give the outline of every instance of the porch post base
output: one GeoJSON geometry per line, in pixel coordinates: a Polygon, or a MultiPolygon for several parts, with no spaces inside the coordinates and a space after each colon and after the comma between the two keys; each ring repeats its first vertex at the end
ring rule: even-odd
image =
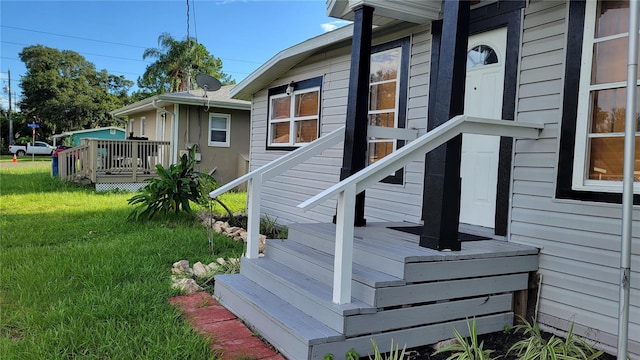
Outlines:
{"type": "Polygon", "coordinates": [[[435,236],[425,235],[421,235],[420,238],[419,245],[422,247],[429,248],[434,250],[443,251],[441,250],[460,251],[461,249],[461,242],[456,238],[442,238],[435,236]]]}

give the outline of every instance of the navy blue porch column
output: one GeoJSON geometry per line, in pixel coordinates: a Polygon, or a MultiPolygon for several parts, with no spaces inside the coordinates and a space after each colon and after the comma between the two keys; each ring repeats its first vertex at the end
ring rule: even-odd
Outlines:
{"type": "MultiPolygon", "coordinates": [[[[460,250],[461,246],[458,237],[461,186],[460,171],[462,136],[460,135],[426,155],[422,216],[424,224],[419,246],[440,250],[460,250]]],[[[431,78],[436,82],[431,84],[430,98],[436,97],[430,103],[427,129],[431,130],[457,115],[463,114],[466,71],[466,61],[469,27],[470,1],[445,0],[443,5],[444,15],[441,29],[433,28],[435,38],[440,29],[440,41],[434,41],[434,45],[439,43],[437,63],[438,73],[431,78]]]]}
{"type": "MultiPolygon", "coordinates": [[[[343,180],[367,166],[367,151],[368,141],[367,137],[368,117],[368,103],[371,47],[373,8],[368,6],[359,6],[354,8],[354,25],[352,41],[351,62],[349,84],[349,91],[347,107],[343,163],[341,170],[340,179],[343,180]]],[[[355,226],[366,226],[364,215],[365,195],[364,191],[356,196],[355,221],[355,226]]]]}

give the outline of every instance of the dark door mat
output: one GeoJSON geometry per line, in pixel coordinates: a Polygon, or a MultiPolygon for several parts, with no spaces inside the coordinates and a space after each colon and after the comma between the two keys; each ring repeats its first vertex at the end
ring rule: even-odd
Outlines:
{"type": "MultiPolygon", "coordinates": [[[[392,227],[387,228],[408,233],[415,235],[421,235],[423,226],[420,225],[416,226],[392,227]]],[[[462,242],[467,241],[489,240],[489,238],[482,236],[465,233],[459,232],[458,235],[458,240],[462,242]]]]}

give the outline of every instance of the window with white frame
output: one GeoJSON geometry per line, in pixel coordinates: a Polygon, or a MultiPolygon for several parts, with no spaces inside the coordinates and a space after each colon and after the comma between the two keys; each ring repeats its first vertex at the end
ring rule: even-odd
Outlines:
{"type": "MultiPolygon", "coordinates": [[[[626,105],[626,84],[629,5],[628,1],[617,1],[587,1],[585,5],[585,19],[579,92],[577,112],[575,148],[572,189],[581,190],[612,192],[620,192],[623,173],[624,134],[626,105]]],[[[636,133],[636,165],[640,160],[640,133],[636,133]]],[[[640,181],[640,172],[636,172],[636,181],[640,181]]],[[[636,101],[640,98],[637,92],[636,101]]]]}
{"type": "Polygon", "coordinates": [[[269,90],[269,107],[267,143],[268,148],[275,149],[294,148],[318,139],[320,126],[320,98],[322,77],[292,83],[269,90]]]}
{"type": "MultiPolygon", "coordinates": [[[[397,47],[395,48],[378,52],[371,55],[369,91],[369,125],[376,126],[394,128],[398,127],[398,101],[400,82],[401,48],[397,47]]],[[[375,138],[369,138],[369,164],[374,163],[393,152],[397,146],[397,139],[375,138]]]]}
{"type": "Polygon", "coordinates": [[[129,122],[129,132],[132,133],[134,132],[134,119],[130,119],[129,122]]]}
{"type": "Polygon", "coordinates": [[[209,120],[208,145],[218,147],[230,147],[230,125],[231,117],[229,114],[209,113],[209,120]]]}
{"type": "Polygon", "coordinates": [[[146,119],[145,117],[141,117],[140,120],[140,136],[145,136],[146,134],[146,119]]]}
{"type": "MultiPolygon", "coordinates": [[[[370,126],[375,126],[391,128],[406,128],[406,115],[409,45],[409,38],[404,38],[373,47],[370,62],[368,114],[370,126]]],[[[393,138],[369,137],[368,142],[368,163],[372,164],[390,154],[404,145],[405,141],[393,138]]],[[[399,184],[404,183],[404,169],[400,169],[381,181],[386,183],[399,184]]]]}

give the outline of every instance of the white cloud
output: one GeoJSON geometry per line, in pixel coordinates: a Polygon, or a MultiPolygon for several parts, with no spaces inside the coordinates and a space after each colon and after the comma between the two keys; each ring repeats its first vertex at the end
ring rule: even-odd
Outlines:
{"type": "Polygon", "coordinates": [[[319,24],[325,33],[326,32],[332,31],[340,27],[350,24],[351,22],[343,20],[336,20],[328,23],[319,24]]]}

